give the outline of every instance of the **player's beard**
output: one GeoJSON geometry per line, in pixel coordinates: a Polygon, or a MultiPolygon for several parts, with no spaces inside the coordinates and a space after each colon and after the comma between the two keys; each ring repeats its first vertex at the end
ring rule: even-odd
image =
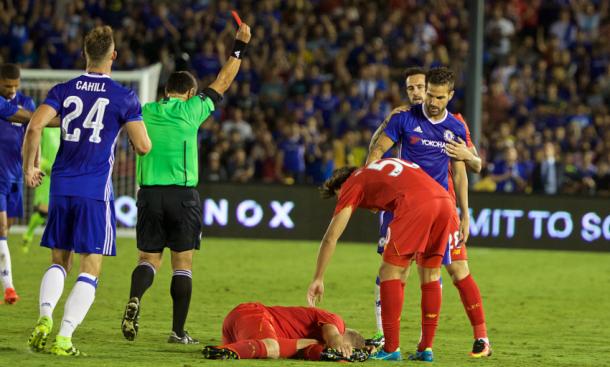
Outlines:
{"type": "Polygon", "coordinates": [[[435,117],[440,115],[442,111],[440,108],[433,106],[426,106],[427,111],[426,111],[429,116],[434,117],[435,117]]]}

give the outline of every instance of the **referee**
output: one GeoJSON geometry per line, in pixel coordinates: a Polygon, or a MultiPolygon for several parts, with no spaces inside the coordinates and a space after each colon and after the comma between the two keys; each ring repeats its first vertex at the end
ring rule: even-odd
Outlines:
{"type": "Polygon", "coordinates": [[[138,265],[133,269],[129,300],[125,308],[122,324],[123,335],[128,340],[134,340],[137,334],[141,300],[146,290],[152,285],[155,273],[160,268],[164,247],[170,247],[173,274],[170,291],[173,301],[173,324],[168,343],[199,344],[184,329],[192,292],[192,259],[194,250],[199,249],[202,223],[202,207],[196,187],[198,183],[198,163],[197,136],[200,125],[209,117],[236,76],[247,44],[251,38],[249,25],[242,23],[237,32],[232,53],[213,83],[196,96],[197,82],[190,73],[182,71],[171,73],[165,88],[166,97],[160,101],[146,104],[143,109],[143,116],[153,147],[149,153],[137,159],[137,179],[141,188],[138,193],[137,244],[139,251],[138,265]]]}

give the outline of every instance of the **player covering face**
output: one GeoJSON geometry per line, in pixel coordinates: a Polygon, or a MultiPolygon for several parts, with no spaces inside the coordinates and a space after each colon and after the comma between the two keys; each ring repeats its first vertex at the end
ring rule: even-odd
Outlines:
{"type": "Polygon", "coordinates": [[[314,307],[300,307],[266,306],[259,303],[245,303],[237,306],[226,316],[223,323],[222,334],[223,344],[219,346],[206,346],[202,351],[204,358],[209,359],[297,358],[309,360],[340,361],[363,361],[367,359],[369,354],[365,348],[363,336],[355,330],[346,328],[343,320],[339,315],[314,307]]]}
{"type": "Polygon", "coordinates": [[[307,295],[308,303],[313,306],[320,301],[324,293],[324,274],[333,254],[338,240],[345,229],[353,212],[357,207],[376,211],[384,210],[393,212],[395,216],[389,227],[383,261],[379,271],[381,283],[382,322],[386,340],[384,348],[385,353],[393,354],[396,360],[400,360],[399,341],[400,318],[404,295],[404,277],[412,259],[416,254],[420,256],[424,280],[422,300],[434,298],[434,304],[427,313],[430,317],[429,324],[435,331],[440,310],[440,268],[450,229],[457,224],[457,216],[452,202],[446,190],[426,174],[418,165],[397,159],[391,158],[376,161],[363,168],[343,168],[335,171],[333,175],[321,188],[322,196],[326,198],[337,196],[338,200],[333,217],[320,246],[314,278],[309,287],[307,295]],[[427,293],[434,293],[433,298],[427,293]]]}

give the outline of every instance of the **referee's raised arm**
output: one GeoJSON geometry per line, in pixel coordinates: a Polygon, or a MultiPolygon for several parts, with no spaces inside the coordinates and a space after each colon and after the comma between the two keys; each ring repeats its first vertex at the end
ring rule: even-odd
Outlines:
{"type": "Polygon", "coordinates": [[[236,76],[239,70],[241,64],[241,60],[251,37],[250,28],[247,24],[242,23],[237,32],[233,48],[229,58],[220,71],[215,81],[208,87],[221,95],[228,89],[236,76]]]}

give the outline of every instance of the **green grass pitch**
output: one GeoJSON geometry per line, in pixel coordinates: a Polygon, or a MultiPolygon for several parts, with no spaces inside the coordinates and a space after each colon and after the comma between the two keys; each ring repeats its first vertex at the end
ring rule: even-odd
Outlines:
{"type": "MultiPolygon", "coordinates": [[[[122,310],[127,299],[131,273],[136,260],[134,240],[122,239],[118,241],[118,257],[105,260],[95,303],[73,338],[75,344],[90,356],[82,358],[64,358],[28,352],[26,340],[37,318],[39,285],[42,274],[49,265],[49,251],[35,246],[27,256],[20,252],[18,236],[11,236],[10,241],[12,252],[14,280],[21,299],[17,305],[0,305],[0,366],[249,366],[315,366],[321,363],[283,360],[206,361],[201,358],[201,346],[219,343],[221,325],[224,315],[239,302],[260,301],[267,304],[304,305],[306,290],[314,269],[317,244],[312,242],[218,239],[205,239],[195,259],[193,296],[187,326],[190,334],[201,339],[200,346],[167,345],[166,340],[171,327],[170,266],[168,258],[143,300],[139,336],[135,342],[124,341],[120,329],[122,310]]],[[[472,360],[467,356],[472,344],[471,330],[457,293],[446,274],[441,320],[435,343],[435,364],[441,366],[609,366],[610,360],[610,254],[544,251],[505,250],[472,248],[469,253],[472,272],[483,294],[489,332],[495,354],[490,359],[472,360]]],[[[367,336],[374,332],[373,294],[375,274],[380,260],[373,245],[340,244],[327,274],[325,298],[320,306],[342,315],[349,326],[359,329],[367,336]]],[[[419,336],[419,290],[417,277],[412,277],[407,287],[401,329],[401,348],[405,356],[414,349],[419,336]]],[[[63,311],[63,303],[73,285],[78,271],[77,263],[69,275],[62,299],[54,314],[56,333],[63,311]]],[[[396,363],[367,361],[366,366],[388,366],[396,363]]]]}

